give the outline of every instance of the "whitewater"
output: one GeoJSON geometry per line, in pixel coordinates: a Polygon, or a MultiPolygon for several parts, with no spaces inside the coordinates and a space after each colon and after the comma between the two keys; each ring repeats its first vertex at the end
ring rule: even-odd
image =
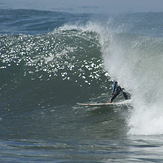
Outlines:
{"type": "Polygon", "coordinates": [[[105,33],[102,37],[102,51],[104,60],[104,64],[106,69],[111,77],[116,80],[125,88],[132,94],[133,109],[131,112],[131,116],[128,121],[129,130],[128,134],[149,135],[162,134],[163,129],[162,126],[163,116],[162,105],[163,107],[162,98],[162,81],[163,83],[162,75],[162,60],[163,62],[162,53],[162,46],[163,38],[154,36],[139,35],[135,36],[135,34],[128,33],[122,31],[127,27],[122,26],[119,30],[114,31],[110,30],[108,31],[109,35],[105,33]],[[105,46],[106,42],[110,46],[105,46]],[[108,36],[109,39],[106,39],[106,35],[108,36]]]}
{"type": "MultiPolygon", "coordinates": [[[[163,110],[162,112],[163,103],[162,99],[163,95],[163,78],[162,64],[163,42],[162,19],[163,13],[141,13],[116,15],[76,14],[61,12],[15,9],[0,9],[1,14],[0,19],[0,90],[0,161],[5,162],[79,162],[163,162],[162,151],[163,143],[162,139],[163,133],[163,110]],[[107,102],[111,96],[111,92],[112,80],[117,80],[120,86],[124,88],[130,94],[131,102],[129,105],[117,106],[105,108],[91,108],[76,105],[79,102],[85,103],[92,102],[107,102]]],[[[114,101],[119,101],[124,100],[122,94],[114,101]]]]}

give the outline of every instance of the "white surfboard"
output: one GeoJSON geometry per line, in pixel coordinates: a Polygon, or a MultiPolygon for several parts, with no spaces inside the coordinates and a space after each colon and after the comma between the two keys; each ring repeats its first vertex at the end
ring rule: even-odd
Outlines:
{"type": "Polygon", "coordinates": [[[126,100],[124,101],[116,102],[108,103],[110,102],[104,103],[77,103],[78,105],[83,106],[90,106],[95,107],[99,106],[100,107],[105,106],[118,105],[127,105],[131,103],[131,100],[126,100]]]}

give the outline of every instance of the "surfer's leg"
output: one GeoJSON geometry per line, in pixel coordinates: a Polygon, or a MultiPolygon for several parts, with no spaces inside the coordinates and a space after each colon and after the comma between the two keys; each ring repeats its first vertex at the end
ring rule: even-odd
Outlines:
{"type": "Polygon", "coordinates": [[[128,97],[127,93],[123,91],[123,95],[126,100],[128,99],[128,97]]]}
{"type": "Polygon", "coordinates": [[[120,94],[118,93],[114,94],[111,98],[110,103],[112,103],[115,98],[120,94]]]}

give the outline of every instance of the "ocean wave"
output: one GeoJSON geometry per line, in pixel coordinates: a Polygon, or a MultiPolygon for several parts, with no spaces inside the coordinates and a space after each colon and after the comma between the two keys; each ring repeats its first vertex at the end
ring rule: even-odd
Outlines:
{"type": "Polygon", "coordinates": [[[145,135],[162,134],[163,130],[162,124],[163,120],[162,103],[163,92],[162,87],[163,79],[162,62],[163,40],[160,33],[161,29],[156,28],[156,22],[161,24],[160,19],[161,13],[157,14],[151,13],[152,16],[160,18],[150,23],[150,26],[146,26],[146,14],[141,13],[127,16],[123,15],[118,17],[113,17],[106,21],[90,21],[82,24],[78,23],[66,23],[60,26],[49,33],[33,35],[7,34],[0,36],[1,43],[0,46],[0,71],[2,78],[0,79],[1,85],[1,108],[7,108],[10,106],[13,110],[26,106],[28,111],[30,106],[38,108],[45,105],[56,105],[73,104],[77,102],[88,101],[90,98],[97,97],[103,93],[111,93],[110,89],[111,85],[110,78],[118,81],[120,85],[126,89],[131,95],[133,108],[129,115],[125,116],[128,127],[128,134],[141,134],[145,135]]]}

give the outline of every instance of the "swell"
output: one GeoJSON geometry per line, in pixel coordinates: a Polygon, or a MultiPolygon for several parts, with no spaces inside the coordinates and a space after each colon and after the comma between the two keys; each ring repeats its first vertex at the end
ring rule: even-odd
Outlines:
{"type": "Polygon", "coordinates": [[[76,22],[80,23],[84,23],[88,21],[90,19],[91,15],[89,14],[73,14],[61,12],[41,11],[38,10],[22,9],[9,10],[5,9],[0,9],[0,14],[1,12],[0,19],[0,29],[1,27],[0,33],[3,34],[30,34],[34,35],[39,34],[43,34],[51,31],[54,29],[69,23],[76,23],[76,22]]]}

